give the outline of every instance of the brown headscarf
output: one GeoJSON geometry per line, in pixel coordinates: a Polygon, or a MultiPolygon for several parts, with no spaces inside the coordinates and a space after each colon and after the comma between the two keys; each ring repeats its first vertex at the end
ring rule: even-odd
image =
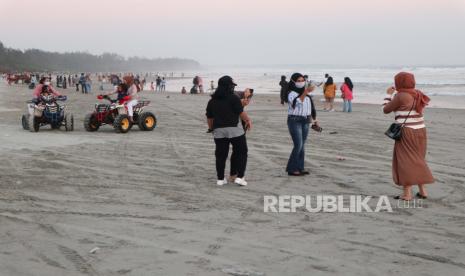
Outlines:
{"type": "Polygon", "coordinates": [[[124,76],[123,79],[128,86],[131,86],[134,82],[134,77],[132,76],[124,76]]]}
{"type": "Polygon", "coordinates": [[[421,114],[425,106],[429,104],[430,98],[425,95],[419,90],[415,89],[416,84],[414,75],[410,73],[404,72],[399,72],[395,77],[395,84],[396,90],[400,93],[408,93],[413,96],[416,100],[416,105],[415,110],[421,114]]]}

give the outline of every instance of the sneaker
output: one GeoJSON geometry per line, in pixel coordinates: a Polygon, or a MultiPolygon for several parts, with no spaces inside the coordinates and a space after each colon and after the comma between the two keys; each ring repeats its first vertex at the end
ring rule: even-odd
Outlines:
{"type": "Polygon", "coordinates": [[[226,185],[228,183],[226,179],[222,179],[224,180],[217,180],[217,185],[220,186],[226,185]]]}
{"type": "Polygon", "coordinates": [[[234,183],[239,185],[242,186],[247,186],[247,183],[244,178],[241,178],[237,177],[234,182],[234,183]]]}

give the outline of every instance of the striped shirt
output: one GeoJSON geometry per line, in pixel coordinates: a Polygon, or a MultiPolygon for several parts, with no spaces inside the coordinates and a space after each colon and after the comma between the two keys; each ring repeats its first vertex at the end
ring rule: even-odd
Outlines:
{"type": "Polygon", "coordinates": [[[288,115],[299,116],[306,117],[311,115],[311,108],[312,110],[311,102],[309,97],[305,97],[303,103],[299,97],[298,98],[299,94],[297,92],[291,91],[288,96],[288,115]],[[295,98],[297,98],[295,106],[295,108],[292,107],[295,98]]]}
{"type": "MultiPolygon", "coordinates": [[[[426,128],[425,124],[423,114],[416,112],[415,108],[411,109],[413,103],[404,103],[408,106],[402,110],[397,109],[393,110],[395,115],[395,122],[399,124],[404,124],[405,122],[405,126],[413,129],[417,129],[426,128]]],[[[397,94],[396,92],[392,95],[386,95],[384,99],[383,107],[395,104],[397,106],[405,105],[397,100],[398,103],[395,103],[394,100],[397,94]]]]}

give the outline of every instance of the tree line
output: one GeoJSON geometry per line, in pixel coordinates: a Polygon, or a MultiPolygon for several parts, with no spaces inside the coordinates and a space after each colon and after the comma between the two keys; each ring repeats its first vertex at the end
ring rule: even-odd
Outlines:
{"type": "Polygon", "coordinates": [[[62,53],[45,51],[37,49],[29,49],[24,51],[5,47],[0,40],[0,72],[18,72],[22,71],[41,72],[47,71],[50,72],[56,71],[65,72],[149,72],[199,69],[200,65],[197,61],[189,59],[173,58],[157,58],[153,59],[137,57],[132,57],[126,58],[114,53],[106,53],[99,55],[95,55],[84,52],[70,52],[62,53]]]}

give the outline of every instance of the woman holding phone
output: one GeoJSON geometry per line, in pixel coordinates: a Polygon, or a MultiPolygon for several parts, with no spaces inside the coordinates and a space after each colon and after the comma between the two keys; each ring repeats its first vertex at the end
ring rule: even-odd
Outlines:
{"type": "Polygon", "coordinates": [[[316,120],[316,113],[313,101],[309,95],[314,90],[314,86],[310,86],[306,87],[306,82],[304,76],[299,73],[294,73],[292,76],[288,86],[288,116],[287,121],[288,127],[294,146],[288,161],[286,169],[289,176],[300,176],[307,175],[310,173],[304,169],[305,151],[305,143],[307,139],[311,119],[315,127],[318,128],[318,123],[316,120]]]}

